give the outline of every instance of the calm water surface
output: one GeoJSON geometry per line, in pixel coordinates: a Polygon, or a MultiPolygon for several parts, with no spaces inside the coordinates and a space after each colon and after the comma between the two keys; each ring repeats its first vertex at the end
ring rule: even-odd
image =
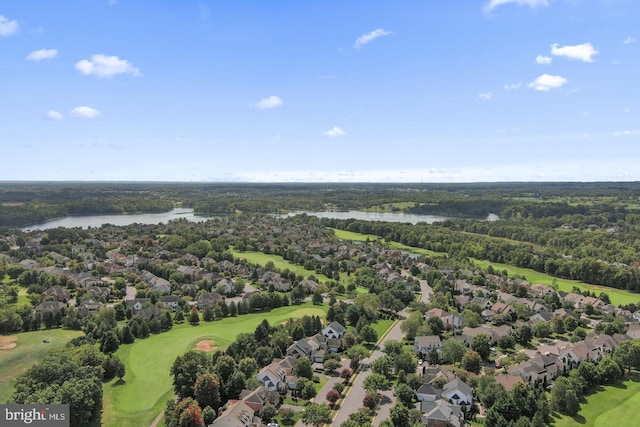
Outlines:
{"type": "Polygon", "coordinates": [[[109,224],[119,226],[125,226],[136,223],[143,224],[154,224],[165,223],[171,220],[182,218],[198,222],[205,221],[209,218],[194,215],[193,210],[186,208],[177,208],[170,211],[162,213],[151,213],[123,215],[100,215],[78,216],[70,216],[63,218],[56,219],[40,224],[29,226],[21,229],[25,231],[38,230],[42,230],[59,227],[73,228],[78,227],[85,229],[92,227],[99,227],[105,224],[109,224]]]}
{"type": "MultiPolygon", "coordinates": [[[[154,224],[165,223],[171,220],[182,218],[192,221],[199,222],[205,221],[209,218],[195,215],[191,209],[185,208],[179,208],[163,213],[154,213],[123,215],[106,215],[72,216],[53,220],[40,224],[24,227],[22,231],[43,230],[59,227],[73,228],[78,227],[85,229],[90,227],[95,228],[108,224],[119,226],[127,226],[135,223],[142,224],[154,224]]],[[[286,217],[305,214],[322,218],[349,219],[355,219],[369,221],[381,221],[410,223],[415,224],[421,222],[431,224],[438,221],[443,221],[450,218],[441,216],[410,214],[399,212],[325,211],[297,211],[282,215],[276,215],[280,217],[286,217]]],[[[490,221],[499,219],[498,215],[490,214],[486,219],[490,221]]]]}

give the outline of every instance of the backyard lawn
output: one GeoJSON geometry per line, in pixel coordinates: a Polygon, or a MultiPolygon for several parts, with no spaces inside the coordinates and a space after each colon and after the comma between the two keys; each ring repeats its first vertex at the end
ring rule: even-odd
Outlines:
{"type": "Polygon", "coordinates": [[[122,381],[115,379],[105,384],[104,390],[102,424],[106,426],[128,426],[137,427],[150,425],[154,418],[165,408],[166,402],[173,394],[172,387],[172,378],[168,372],[176,357],[193,348],[200,340],[215,340],[214,345],[222,349],[229,345],[240,332],[252,333],[260,321],[267,319],[273,326],[293,318],[299,318],[305,315],[318,315],[324,320],[328,306],[315,306],[309,303],[278,308],[268,312],[250,314],[208,323],[203,321],[197,326],[192,326],[187,323],[176,325],[169,331],[140,340],[136,340],[134,344],[121,346],[116,353],[126,365],[126,374],[122,381]]]}

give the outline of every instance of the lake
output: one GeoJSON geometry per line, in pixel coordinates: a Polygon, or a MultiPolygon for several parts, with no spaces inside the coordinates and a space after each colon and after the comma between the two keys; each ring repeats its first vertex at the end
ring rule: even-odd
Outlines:
{"type": "Polygon", "coordinates": [[[420,222],[431,224],[439,221],[443,221],[450,218],[441,216],[427,215],[410,214],[402,212],[376,212],[354,211],[319,211],[315,212],[303,211],[297,211],[282,215],[284,217],[299,215],[304,214],[321,218],[344,219],[353,219],[369,221],[377,221],[398,222],[416,224],[420,222]]]}
{"type": "MultiPolygon", "coordinates": [[[[90,227],[95,228],[108,224],[119,226],[125,226],[136,223],[143,224],[152,224],[165,223],[171,220],[184,218],[190,221],[201,222],[210,218],[196,215],[189,208],[177,208],[163,213],[154,213],[110,215],[69,216],[22,228],[23,231],[44,230],[59,227],[73,228],[77,227],[85,229],[90,227]]],[[[374,212],[352,211],[298,211],[275,216],[280,217],[287,217],[304,214],[321,218],[349,219],[351,218],[368,221],[380,221],[410,223],[415,224],[422,222],[430,224],[448,219],[448,217],[429,215],[408,214],[401,212],[374,212]]],[[[485,219],[491,221],[499,219],[497,215],[491,214],[485,219]]]]}
{"type": "Polygon", "coordinates": [[[144,224],[153,224],[166,223],[171,220],[182,218],[197,222],[206,221],[207,217],[198,216],[194,214],[192,209],[184,208],[177,208],[167,212],[160,213],[125,214],[119,215],[102,215],[72,216],[51,220],[41,224],[32,225],[22,228],[23,231],[42,230],[60,227],[72,228],[79,227],[85,229],[90,227],[95,228],[107,224],[119,226],[127,226],[135,223],[144,224]]]}

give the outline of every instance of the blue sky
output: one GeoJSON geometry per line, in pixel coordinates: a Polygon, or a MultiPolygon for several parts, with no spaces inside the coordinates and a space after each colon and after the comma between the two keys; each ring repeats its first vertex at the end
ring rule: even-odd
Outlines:
{"type": "Polygon", "coordinates": [[[28,0],[18,1],[0,0],[0,142],[2,149],[0,180],[325,181],[427,182],[640,180],[640,3],[636,0],[492,0],[320,1],[28,0]]]}

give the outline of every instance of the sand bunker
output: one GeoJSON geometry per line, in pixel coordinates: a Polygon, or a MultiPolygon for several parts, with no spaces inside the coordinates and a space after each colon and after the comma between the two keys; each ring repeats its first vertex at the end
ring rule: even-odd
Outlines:
{"type": "Polygon", "coordinates": [[[216,342],[213,340],[200,340],[196,345],[195,350],[198,350],[208,352],[214,351],[218,349],[218,347],[216,346],[211,346],[216,342]]]}
{"type": "Polygon", "coordinates": [[[15,348],[17,344],[16,343],[17,337],[15,336],[0,336],[0,350],[9,350],[15,348]]]}

